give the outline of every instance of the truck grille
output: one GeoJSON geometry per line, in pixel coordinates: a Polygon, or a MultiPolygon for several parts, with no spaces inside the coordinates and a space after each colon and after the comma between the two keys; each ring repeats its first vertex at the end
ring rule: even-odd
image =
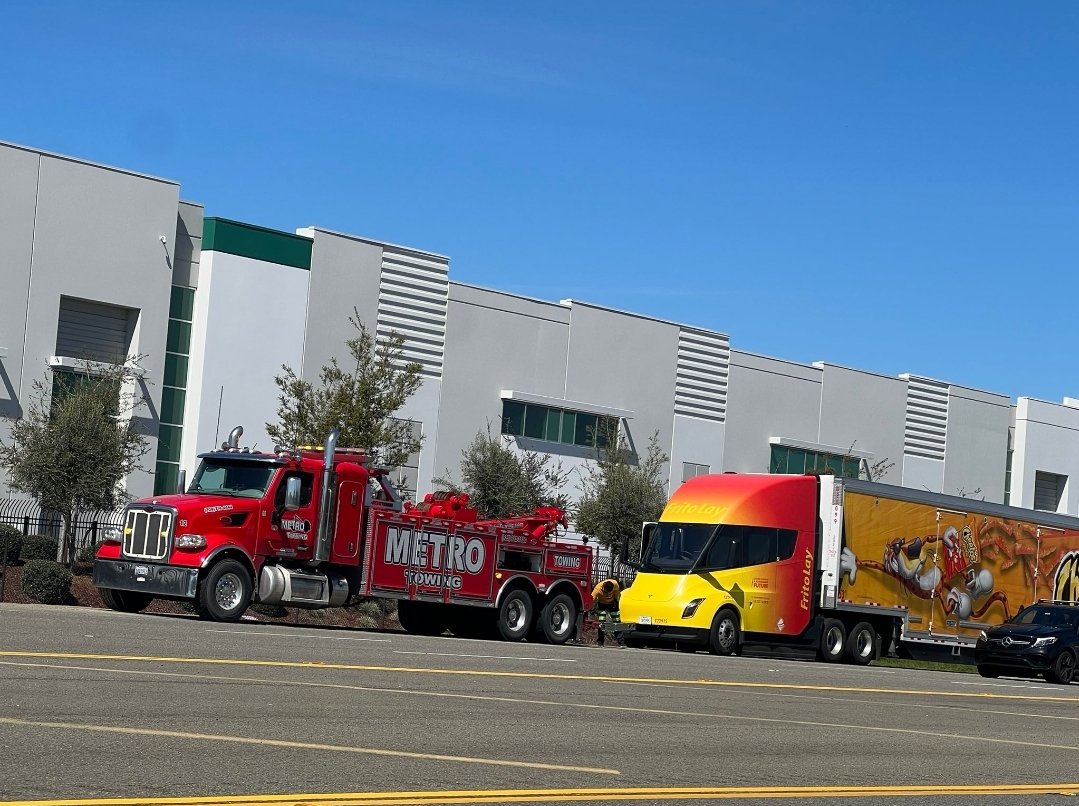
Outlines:
{"type": "Polygon", "coordinates": [[[172,537],[173,523],[173,514],[171,510],[150,510],[129,508],[125,514],[123,538],[123,554],[128,557],[151,560],[161,560],[167,556],[172,537]]]}

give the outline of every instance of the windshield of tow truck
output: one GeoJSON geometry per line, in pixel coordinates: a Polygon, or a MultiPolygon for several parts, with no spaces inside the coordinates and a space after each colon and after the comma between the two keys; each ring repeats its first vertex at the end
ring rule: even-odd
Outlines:
{"type": "Polygon", "coordinates": [[[261,498],[265,495],[276,468],[274,465],[245,460],[214,459],[206,458],[201,462],[188,489],[188,493],[197,494],[217,494],[251,498],[261,498]]]}

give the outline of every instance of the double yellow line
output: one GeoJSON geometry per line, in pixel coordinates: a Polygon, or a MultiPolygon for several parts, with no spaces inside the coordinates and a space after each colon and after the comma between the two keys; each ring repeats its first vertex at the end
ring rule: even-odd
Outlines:
{"type": "Polygon", "coordinates": [[[583,788],[399,791],[326,794],[250,795],[180,798],[142,798],[20,801],[0,801],[0,806],[364,806],[413,806],[445,804],[480,804],[619,801],[646,800],[703,800],[843,798],[954,796],[977,798],[996,796],[1079,795],[1079,783],[1028,785],[1013,784],[872,786],[860,787],[828,786],[794,787],[664,787],[583,788]]]}

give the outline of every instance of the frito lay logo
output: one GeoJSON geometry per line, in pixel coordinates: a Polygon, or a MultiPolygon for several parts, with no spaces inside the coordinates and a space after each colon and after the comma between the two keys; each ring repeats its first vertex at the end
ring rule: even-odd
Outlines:
{"type": "Polygon", "coordinates": [[[409,566],[405,574],[406,582],[425,587],[448,587],[454,590],[460,590],[464,581],[458,572],[476,574],[484,567],[485,555],[485,544],[479,537],[464,538],[459,536],[388,526],[384,559],[387,564],[409,566]]]}
{"type": "Polygon", "coordinates": [[[812,593],[813,561],[813,554],[807,549],[805,553],[802,572],[803,576],[800,604],[800,608],[805,611],[809,612],[812,593]]]}
{"type": "Polygon", "coordinates": [[[1079,551],[1072,551],[1067,554],[1058,566],[1053,587],[1053,599],[1058,601],[1079,602],[1079,551]]]}

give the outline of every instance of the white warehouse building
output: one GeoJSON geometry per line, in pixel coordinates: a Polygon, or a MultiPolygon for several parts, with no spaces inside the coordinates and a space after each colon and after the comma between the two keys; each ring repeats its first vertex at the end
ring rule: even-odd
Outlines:
{"type": "MultiPolygon", "coordinates": [[[[569,470],[591,462],[596,423],[616,423],[637,451],[655,434],[668,456],[669,488],[707,471],[795,472],[826,466],[851,475],[874,467],[888,483],[1079,516],[1079,400],[1052,402],[969,388],[911,373],[893,377],[824,362],[803,364],[732,347],[730,335],[707,324],[676,323],[577,300],[545,301],[452,281],[449,256],[310,226],[286,233],[204,214],[202,205],[180,200],[178,183],[0,142],[0,440],[9,440],[11,423],[26,410],[34,381],[74,368],[80,359],[115,362],[130,354],[144,354],[146,405],[136,416],[151,445],[149,467],[126,480],[131,496],[173,490],[178,469],[193,470],[197,454],[213,447],[238,423],[245,427],[243,445],[269,449],[264,423],[274,421],[278,395],[273,380],[285,363],[312,382],[330,356],[343,356],[354,310],[370,331],[401,333],[407,356],[422,366],[423,386],[398,414],[424,435],[423,448],[394,474],[406,491],[427,491],[436,476],[457,476],[462,451],[482,429],[502,430],[516,448],[552,454],[569,470]]],[[[16,495],[0,476],[0,500],[16,495]]]]}

